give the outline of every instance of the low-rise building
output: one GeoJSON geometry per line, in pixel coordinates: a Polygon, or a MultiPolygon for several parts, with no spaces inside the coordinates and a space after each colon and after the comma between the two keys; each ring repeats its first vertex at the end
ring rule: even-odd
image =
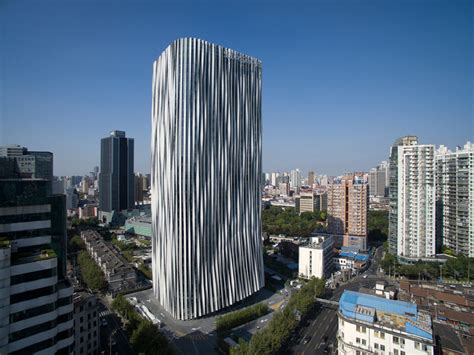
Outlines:
{"type": "Polygon", "coordinates": [[[382,298],[374,295],[345,290],[340,299],[338,311],[338,354],[354,354],[358,355],[371,354],[413,355],[420,354],[434,354],[434,345],[431,318],[429,314],[419,310],[416,304],[382,298]]]}
{"type": "Polygon", "coordinates": [[[124,227],[124,231],[128,233],[133,234],[139,235],[151,238],[151,216],[139,216],[137,217],[132,217],[126,220],[124,227]]]}
{"type": "Polygon", "coordinates": [[[423,308],[430,312],[434,320],[438,321],[450,326],[456,330],[462,332],[466,336],[474,336],[474,290],[470,287],[464,287],[461,285],[441,285],[429,283],[417,283],[406,280],[400,281],[400,298],[406,300],[414,301],[418,306],[423,308]]]}
{"type": "Polygon", "coordinates": [[[96,296],[94,294],[83,291],[77,291],[73,294],[74,314],[75,346],[74,353],[78,355],[84,354],[91,355],[99,354],[100,346],[100,335],[99,312],[99,308],[96,296]]]}
{"type": "Polygon", "coordinates": [[[88,204],[81,207],[78,207],[78,216],[80,219],[84,219],[88,218],[97,217],[98,215],[98,205],[96,204],[88,204]]]}
{"type": "Polygon", "coordinates": [[[340,270],[344,270],[348,269],[352,270],[356,272],[363,270],[368,266],[369,256],[367,253],[362,253],[357,249],[346,247],[342,247],[338,253],[334,255],[334,263],[335,269],[340,270]]]}
{"type": "Polygon", "coordinates": [[[299,268],[298,272],[300,277],[309,278],[314,277],[321,278],[329,276],[333,269],[333,242],[331,236],[314,236],[316,237],[311,237],[309,242],[299,246],[299,268]]]}
{"type": "Polygon", "coordinates": [[[91,230],[81,232],[81,237],[85,244],[87,250],[102,270],[109,285],[109,291],[114,295],[118,292],[136,287],[137,278],[136,271],[120,254],[114,247],[112,244],[105,242],[99,233],[91,230]]]}

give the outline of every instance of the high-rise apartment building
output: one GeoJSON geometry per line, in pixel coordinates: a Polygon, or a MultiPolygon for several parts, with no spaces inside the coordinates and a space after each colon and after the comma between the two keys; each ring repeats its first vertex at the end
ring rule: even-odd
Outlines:
{"type": "Polygon", "coordinates": [[[290,175],[290,187],[296,189],[297,193],[298,192],[300,187],[301,187],[301,173],[299,169],[295,169],[297,170],[291,170],[290,175]]]}
{"type": "Polygon", "coordinates": [[[368,184],[363,174],[356,173],[333,179],[329,184],[327,189],[328,203],[328,209],[327,213],[328,223],[328,233],[343,236],[343,246],[353,246],[362,249],[366,249],[367,245],[367,222],[368,200],[368,184]]]}
{"type": "Polygon", "coordinates": [[[436,252],[435,223],[435,172],[434,145],[402,145],[397,147],[398,169],[398,183],[397,190],[398,194],[397,205],[397,254],[403,261],[415,261],[421,258],[430,258],[435,256],[436,252]]]}
{"type": "Polygon", "coordinates": [[[398,236],[398,187],[399,183],[398,176],[398,147],[403,146],[410,146],[419,144],[416,136],[406,136],[400,138],[395,141],[390,150],[389,169],[389,233],[388,238],[389,252],[394,255],[397,255],[398,241],[397,234],[398,236]]]}
{"type": "Polygon", "coordinates": [[[242,300],[263,287],[264,279],[261,238],[261,64],[259,60],[226,48],[199,39],[187,38],[174,41],[154,63],[152,114],[152,187],[153,274],[154,292],[159,301],[172,316],[179,319],[191,319],[214,312],[242,300]]]}
{"type": "Polygon", "coordinates": [[[453,152],[442,146],[436,151],[436,237],[437,241],[457,252],[466,255],[470,257],[474,257],[474,144],[467,142],[463,148],[458,148],[453,152]]]}
{"type": "Polygon", "coordinates": [[[377,197],[388,197],[389,175],[389,164],[385,161],[384,161],[376,167],[371,169],[368,176],[369,186],[369,192],[370,196],[377,197]]]}
{"type": "Polygon", "coordinates": [[[113,211],[118,212],[129,209],[133,209],[135,204],[134,191],[134,142],[133,138],[126,138],[125,132],[116,130],[111,132],[109,137],[101,139],[101,162],[99,178],[99,211],[109,213],[113,211]]]}
{"type": "Polygon", "coordinates": [[[35,178],[23,178],[16,164],[8,165],[12,158],[1,157],[0,162],[1,170],[0,188],[0,354],[72,354],[74,344],[74,332],[72,314],[72,297],[73,290],[65,278],[66,268],[66,212],[64,195],[51,195],[51,180],[35,178]],[[8,172],[5,168],[4,163],[10,167],[8,172]]]}
{"type": "Polygon", "coordinates": [[[271,185],[274,185],[272,186],[276,187],[278,183],[279,174],[280,173],[274,172],[272,173],[271,174],[271,185]]]}

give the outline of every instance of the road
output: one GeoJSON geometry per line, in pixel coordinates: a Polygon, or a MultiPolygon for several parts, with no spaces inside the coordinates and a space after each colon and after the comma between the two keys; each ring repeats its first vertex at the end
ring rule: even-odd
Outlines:
{"type": "MultiPolygon", "coordinates": [[[[338,327],[337,310],[334,306],[320,304],[307,322],[292,339],[287,352],[294,354],[320,354],[333,353],[337,347],[336,336],[338,327]]],[[[383,252],[382,246],[376,250],[375,256],[368,270],[361,275],[354,277],[353,279],[334,290],[329,298],[331,300],[338,301],[344,290],[350,290],[357,291],[361,287],[374,288],[376,280],[381,279],[377,275],[377,271],[383,252]]]]}
{"type": "Polygon", "coordinates": [[[99,314],[103,314],[100,317],[101,327],[100,331],[101,343],[101,348],[106,354],[123,355],[134,354],[134,353],[130,345],[126,334],[121,327],[121,322],[118,316],[111,312],[101,300],[99,300],[99,314]],[[107,325],[102,325],[102,319],[106,319],[107,325]]]}

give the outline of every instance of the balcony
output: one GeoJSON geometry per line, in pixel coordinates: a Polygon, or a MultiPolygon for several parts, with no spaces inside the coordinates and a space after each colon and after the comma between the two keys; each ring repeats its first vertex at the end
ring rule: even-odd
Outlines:
{"type": "Polygon", "coordinates": [[[57,257],[57,256],[54,250],[50,248],[44,249],[38,251],[13,253],[12,258],[12,265],[16,265],[21,264],[34,262],[41,261],[57,257]]]}

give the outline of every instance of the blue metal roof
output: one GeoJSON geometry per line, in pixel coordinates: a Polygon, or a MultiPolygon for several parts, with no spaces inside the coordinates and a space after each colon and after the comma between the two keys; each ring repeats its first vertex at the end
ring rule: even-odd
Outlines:
{"type": "MultiPolygon", "coordinates": [[[[370,312],[364,312],[356,311],[356,307],[359,306],[367,307],[369,309],[375,309],[375,312],[380,311],[386,313],[390,313],[400,315],[407,318],[404,330],[408,333],[432,340],[432,334],[416,326],[419,322],[417,305],[412,303],[394,300],[390,300],[372,295],[351,291],[345,290],[339,301],[339,311],[346,317],[372,323],[376,322],[376,315],[371,315],[370,312]]],[[[429,324],[427,325],[431,326],[431,321],[428,317],[429,324]]]]}
{"type": "Polygon", "coordinates": [[[351,258],[360,261],[367,261],[369,258],[369,256],[365,254],[360,254],[356,252],[350,251],[341,251],[339,255],[339,256],[351,258]]]}

